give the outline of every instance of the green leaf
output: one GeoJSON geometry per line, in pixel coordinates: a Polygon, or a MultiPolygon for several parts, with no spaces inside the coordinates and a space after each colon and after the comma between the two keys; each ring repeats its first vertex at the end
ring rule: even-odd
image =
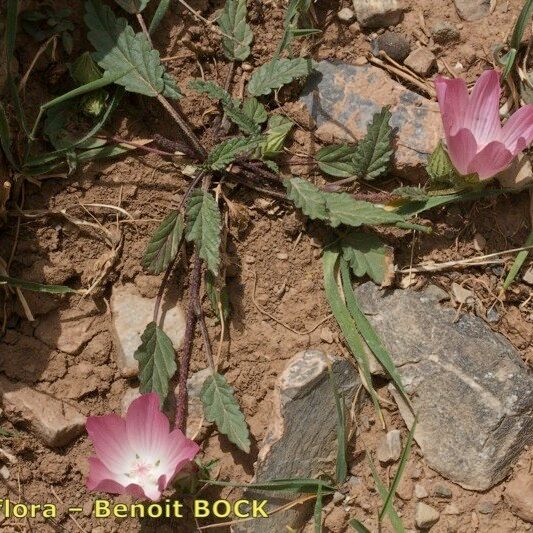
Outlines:
{"type": "Polygon", "coordinates": [[[197,247],[200,257],[206,261],[208,269],[216,276],[218,273],[220,261],[221,223],[221,216],[215,198],[209,193],[197,189],[191,193],[187,204],[186,213],[187,226],[186,233],[186,238],[189,242],[194,241],[197,247]]]}
{"type": "MultiPolygon", "coordinates": [[[[513,282],[526,260],[528,256],[532,249],[526,249],[528,250],[523,250],[518,253],[508,274],[504,282],[503,286],[502,291],[506,291],[513,282]]],[[[533,229],[528,236],[524,244],[524,247],[533,247],[533,229]]]]}
{"type": "Polygon", "coordinates": [[[358,520],[354,518],[355,519],[353,519],[349,521],[349,525],[358,533],[371,533],[369,529],[363,524],[358,520]]]}
{"type": "Polygon", "coordinates": [[[149,2],[149,0],[115,0],[116,3],[126,11],[131,14],[137,14],[142,12],[145,8],[149,2]]]}
{"type": "Polygon", "coordinates": [[[134,358],[139,362],[139,377],[140,385],[139,389],[141,393],[156,392],[160,398],[161,406],[168,394],[170,380],[178,368],[175,361],[175,353],[171,340],[155,322],[151,322],[146,326],[145,330],[141,336],[141,344],[134,354],[134,358]]]}
{"type": "Polygon", "coordinates": [[[164,17],[165,17],[169,7],[170,7],[170,0],[160,0],[160,1],[151,21],[149,28],[149,34],[153,34],[154,32],[159,26],[164,17]]]}
{"type": "Polygon", "coordinates": [[[362,312],[353,289],[349,273],[348,263],[342,258],[340,264],[341,279],[343,288],[343,292],[346,306],[355,324],[356,328],[363,338],[365,343],[372,352],[379,363],[391,379],[394,385],[403,398],[407,405],[411,408],[411,403],[403,385],[399,374],[390,355],[364,313],[362,312]]]}
{"type": "Polygon", "coordinates": [[[313,69],[313,63],[311,59],[299,58],[290,59],[284,58],[281,59],[275,58],[274,59],[255,70],[248,84],[248,93],[252,96],[269,95],[273,90],[278,89],[298,78],[307,77],[313,69]]]}
{"type": "Polygon", "coordinates": [[[244,138],[232,138],[222,142],[214,147],[209,154],[205,162],[205,166],[212,170],[221,170],[225,168],[237,158],[235,157],[251,151],[257,148],[263,139],[264,138],[255,136],[256,137],[244,138]]]}
{"type": "Polygon", "coordinates": [[[14,54],[17,29],[17,23],[19,8],[19,0],[7,0],[7,11],[5,35],[6,57],[6,71],[9,78],[11,75],[11,63],[14,54]]]}
{"type": "Polygon", "coordinates": [[[246,134],[259,134],[260,128],[256,121],[240,108],[238,102],[233,100],[230,94],[213,82],[196,79],[189,82],[189,87],[198,92],[203,93],[213,99],[221,102],[226,115],[233,123],[237,125],[242,132],[246,134]]]}
{"type": "Polygon", "coordinates": [[[103,74],[101,70],[92,58],[89,52],[85,52],[72,64],[71,71],[71,76],[78,85],[84,85],[102,78],[103,74]]]}
{"type": "Polygon", "coordinates": [[[353,159],[355,169],[358,176],[367,180],[372,180],[387,171],[393,151],[392,146],[392,129],[389,123],[391,116],[389,108],[385,107],[378,113],[374,114],[372,123],[368,125],[366,136],[357,144],[356,149],[353,159]]]}
{"type": "Polygon", "coordinates": [[[406,443],[401,455],[399,464],[396,472],[388,492],[387,498],[385,500],[382,508],[379,514],[379,519],[383,520],[384,516],[389,513],[392,507],[392,503],[410,455],[413,440],[417,423],[417,418],[416,416],[410,429],[406,443]]]}
{"type": "Polygon", "coordinates": [[[60,285],[49,285],[27,281],[17,278],[1,275],[0,276],[0,285],[5,284],[10,286],[32,291],[37,292],[55,294],[77,293],[78,291],[69,287],[60,285]]]}
{"type": "Polygon", "coordinates": [[[152,237],[146,249],[142,262],[142,266],[149,272],[153,274],[159,274],[167,269],[167,268],[177,255],[184,231],[184,222],[183,215],[177,211],[172,211],[162,222],[152,237]]]}
{"type": "Polygon", "coordinates": [[[308,216],[314,219],[325,220],[334,228],[342,224],[354,227],[364,225],[393,224],[405,223],[405,218],[392,211],[388,211],[369,202],[357,200],[345,193],[331,193],[322,191],[309,182],[300,178],[293,178],[284,182],[287,189],[288,198],[308,216]]]}
{"type": "Polygon", "coordinates": [[[336,269],[339,257],[339,252],[333,246],[324,250],[323,261],[323,266],[324,286],[326,297],[332,312],[345,338],[347,344],[360,370],[361,375],[364,380],[364,385],[370,396],[376,412],[383,424],[383,414],[382,416],[378,395],[373,385],[370,369],[368,357],[362,337],[357,329],[344,300],[341,295],[337,283],[336,269]]]}
{"type": "Polygon", "coordinates": [[[328,220],[328,214],[324,197],[324,193],[309,181],[299,178],[292,178],[284,182],[287,192],[287,196],[297,207],[301,209],[303,213],[313,219],[324,220],[328,220]]]}
{"type": "Polygon", "coordinates": [[[10,131],[9,124],[5,110],[1,102],[0,103],[0,145],[7,159],[14,169],[19,168],[15,160],[11,149],[11,145],[12,141],[10,131]]]}
{"type": "Polygon", "coordinates": [[[251,27],[247,24],[246,19],[247,15],[246,0],[226,0],[223,11],[217,22],[220,28],[228,37],[223,36],[222,41],[224,52],[228,60],[233,61],[245,61],[250,54],[250,46],[253,40],[253,33],[251,27]]]}
{"type": "Polygon", "coordinates": [[[218,286],[220,282],[210,271],[206,271],[205,276],[205,289],[213,311],[218,320],[225,322],[229,318],[230,312],[230,307],[228,291],[225,285],[220,288],[218,286]]]}
{"type": "Polygon", "coordinates": [[[294,123],[286,117],[282,115],[275,115],[270,118],[268,125],[268,129],[266,132],[266,139],[261,148],[261,154],[263,158],[270,159],[277,157],[282,152],[285,141],[290,132],[294,126],[294,123]]]}
{"type": "Polygon", "coordinates": [[[392,248],[384,245],[380,238],[370,233],[352,232],[343,237],[340,243],[343,258],[349,265],[355,276],[361,277],[367,274],[374,282],[380,285],[390,284],[391,279],[394,275],[393,268],[393,252],[392,248]]]}
{"type": "Polygon", "coordinates": [[[394,189],[391,193],[392,196],[396,196],[405,199],[419,201],[426,201],[429,197],[426,191],[419,187],[409,186],[405,186],[394,189]]]}
{"type": "Polygon", "coordinates": [[[245,115],[252,120],[255,124],[260,125],[267,121],[268,117],[267,111],[261,102],[253,97],[249,97],[244,100],[242,107],[242,110],[245,115]]]}
{"type": "Polygon", "coordinates": [[[477,174],[471,174],[464,176],[459,173],[455,168],[441,140],[429,158],[426,170],[430,178],[430,184],[433,189],[444,188],[450,188],[459,190],[474,186],[479,184],[479,179],[477,174]]]}
{"type": "Polygon", "coordinates": [[[204,408],[204,415],[209,422],[215,422],[219,431],[228,437],[231,442],[235,444],[242,450],[249,454],[250,448],[249,431],[243,414],[237,402],[234,397],[234,389],[229,385],[224,376],[215,373],[206,379],[202,387],[201,394],[201,398],[204,408]]]}
{"type": "Polygon", "coordinates": [[[328,371],[330,383],[331,384],[335,402],[337,417],[337,447],[336,470],[336,481],[339,486],[346,480],[348,467],[347,464],[347,446],[346,423],[346,408],[344,399],[340,394],[336,385],[332,370],[329,367],[328,371]]]}
{"type": "Polygon", "coordinates": [[[342,224],[354,227],[365,225],[394,224],[405,221],[404,217],[392,211],[388,211],[369,202],[356,200],[347,193],[322,193],[325,195],[326,207],[330,225],[336,227],[342,224]]]}
{"type": "MultiPolygon", "coordinates": [[[[369,455],[367,455],[373,479],[380,495],[381,499],[385,502],[388,496],[389,492],[387,488],[380,479],[376,468],[369,455]]],[[[405,529],[400,518],[392,506],[389,506],[388,511],[388,515],[392,525],[395,533],[405,533],[405,529]]]]}
{"type": "Polygon", "coordinates": [[[323,497],[321,487],[319,485],[317,492],[315,505],[314,512],[314,527],[315,533],[322,533],[322,519],[323,497]]]}
{"type": "Polygon", "coordinates": [[[242,488],[252,489],[260,491],[289,492],[312,494],[317,493],[319,489],[323,494],[330,494],[336,491],[336,488],[330,485],[325,480],[318,479],[294,478],[292,479],[279,479],[267,481],[260,483],[237,483],[206,479],[202,480],[207,484],[216,486],[242,488]]]}
{"type": "Polygon", "coordinates": [[[315,157],[319,167],[323,172],[329,175],[344,178],[356,176],[356,170],[353,162],[353,158],[356,153],[356,147],[344,144],[339,145],[333,145],[324,147],[318,151],[315,157]]]}
{"type": "Polygon", "coordinates": [[[88,38],[96,50],[94,56],[96,61],[105,72],[105,77],[121,76],[115,82],[125,87],[128,91],[154,97],[172,89],[177,90],[171,84],[170,78],[164,76],[165,69],[161,63],[159,52],[152,48],[146,36],[140,32],[136,34],[124,18],[117,18],[108,6],[103,5],[99,0],[87,0],[85,21],[89,29],[88,38]]]}

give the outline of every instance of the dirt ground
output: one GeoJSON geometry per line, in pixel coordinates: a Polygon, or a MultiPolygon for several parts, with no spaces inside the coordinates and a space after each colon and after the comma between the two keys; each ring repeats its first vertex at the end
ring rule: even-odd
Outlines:
{"type": "MultiPolygon", "coordinates": [[[[41,186],[26,186],[24,208],[28,215],[1,228],[0,257],[9,257],[17,240],[10,275],[38,282],[87,287],[104,271],[106,277],[88,299],[25,293],[37,321],[28,323],[15,298],[2,302],[9,317],[5,335],[0,340],[0,371],[11,379],[58,398],[66,398],[86,416],[120,411],[123,395],[136,381],[123,379],[117,369],[109,323],[108,301],[113,287],[133,282],[144,296],[154,297],[162,277],[147,276],[139,265],[148,239],[160,220],[183,194],[188,182],[176,165],[156,154],[132,153],[118,160],[88,164],[69,177],[44,181],[41,186]],[[59,324],[66,317],[92,317],[90,332],[71,355],[58,350],[59,324]],[[76,218],[101,224],[115,235],[120,247],[114,254],[98,227],[79,227],[58,213],[65,209],[76,218]],[[80,204],[118,205],[136,220],[118,219],[114,210],[96,207],[80,208],[80,204]]],[[[254,461],[270,420],[274,382],[290,358],[310,346],[334,354],[345,353],[333,318],[308,335],[294,333],[281,324],[303,332],[330,314],[323,292],[319,226],[303,221],[289,205],[240,188],[223,189],[237,211],[231,217],[227,248],[227,274],[232,313],[228,338],[223,344],[220,368],[235,389],[253,437],[252,453],[244,455],[214,430],[202,442],[202,457],[219,460],[214,470],[219,479],[246,482],[252,479],[254,461]],[[276,322],[259,310],[257,304],[277,318],[276,322]]],[[[9,486],[0,483],[0,498],[55,502],[63,512],[58,521],[65,531],[120,532],[151,531],[197,531],[194,521],[177,524],[126,519],[99,521],[89,515],[95,495],[84,489],[91,446],[85,435],[62,449],[47,449],[23,427],[13,427],[4,417],[0,426],[16,435],[0,438],[0,446],[16,455],[17,463],[10,465],[9,486]],[[69,505],[83,505],[84,512],[72,519],[64,511],[69,505]]],[[[382,234],[395,250],[395,261],[400,269],[425,260],[445,261],[522,246],[528,232],[529,194],[525,193],[432,211],[427,216],[434,228],[433,236],[388,229],[382,234]],[[485,241],[481,250],[474,235],[481,234],[485,241]]],[[[470,492],[444,479],[427,467],[415,445],[396,507],[407,528],[414,529],[414,483],[422,484],[430,495],[424,500],[442,513],[434,532],[523,532],[532,528],[513,514],[502,499],[506,481],[485,493],[470,492]],[[442,483],[452,490],[452,498],[433,496],[433,488],[442,483]],[[457,514],[445,514],[450,503],[456,506],[457,514]]],[[[451,1],[414,0],[405,2],[409,9],[395,29],[414,45],[439,19],[453,22],[460,30],[460,40],[433,47],[434,54],[470,82],[493,63],[492,47],[506,38],[523,2],[497,0],[493,14],[473,23],[460,20],[451,1]]],[[[399,286],[421,287],[432,282],[451,294],[453,281],[476,293],[476,306],[460,309],[487,318],[491,328],[507,337],[530,365],[533,360],[533,304],[530,286],[518,280],[502,302],[496,299],[505,269],[498,265],[396,278],[399,286]]],[[[212,103],[187,89],[187,80],[202,75],[223,84],[229,67],[222,54],[217,35],[180,8],[175,8],[159,28],[154,44],[168,60],[169,70],[186,93],[181,106],[201,136],[216,117],[212,103]]],[[[375,516],[381,502],[361,453],[374,449],[383,432],[375,420],[371,406],[366,406],[358,422],[359,435],[351,452],[350,479],[344,500],[326,504],[325,531],[349,532],[348,519],[355,516],[377,532],[375,516]]],[[[315,4],[322,35],[311,41],[299,41],[315,59],[361,60],[371,49],[371,35],[338,20],[336,13],[351,2],[320,0],[315,4]]],[[[160,109],[145,99],[132,95],[125,98],[106,132],[127,139],[151,138],[156,132],[175,139],[175,126],[160,109]]],[[[270,56],[281,35],[284,12],[280,1],[248,1],[255,38],[250,65],[259,66],[270,56]]],[[[24,105],[32,107],[43,99],[43,92],[50,92],[50,60],[41,59],[27,87],[24,105]]],[[[0,520],[0,531],[54,531],[54,527],[39,520],[0,520]]],[[[20,74],[26,71],[39,46],[21,32],[17,52],[20,74]]],[[[80,31],[75,33],[75,52],[88,49],[81,19],[82,1],[55,3],[73,7],[80,31]]],[[[222,1],[191,0],[190,4],[208,18],[221,7],[222,1]]],[[[206,367],[200,337],[195,338],[192,372],[206,367]]],[[[385,411],[389,428],[406,429],[393,403],[385,411]]],[[[310,134],[302,130],[295,134],[290,150],[304,151],[310,134]]],[[[216,347],[221,331],[206,303],[209,330],[216,347]]],[[[187,283],[186,266],[182,264],[171,280],[184,292],[187,283]]],[[[515,470],[531,471],[533,453],[526,449],[515,470]]],[[[238,96],[249,73],[237,67],[233,87],[238,96]]],[[[282,91],[279,104],[291,116],[294,94],[282,91]]],[[[400,184],[392,177],[379,184],[388,191],[400,184]]],[[[299,174],[313,179],[320,174],[301,168],[299,174]]],[[[395,472],[378,466],[383,479],[395,472]]]]}

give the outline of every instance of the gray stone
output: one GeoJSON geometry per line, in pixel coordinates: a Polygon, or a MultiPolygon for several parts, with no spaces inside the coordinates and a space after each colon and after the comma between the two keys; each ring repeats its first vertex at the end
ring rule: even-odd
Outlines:
{"type": "Polygon", "coordinates": [[[456,26],[447,21],[437,21],[431,30],[431,34],[435,42],[439,44],[445,44],[450,42],[457,41],[460,37],[460,33],[456,26]]]}
{"type": "MultiPolygon", "coordinates": [[[[122,375],[126,377],[132,377],[138,375],[138,362],[134,358],[134,354],[141,343],[141,336],[145,328],[153,319],[154,305],[155,299],[142,297],[134,284],[128,284],[113,288],[110,304],[112,317],[111,324],[111,330],[113,335],[117,356],[117,365],[122,375]]],[[[170,308],[163,307],[162,318],[159,324],[171,340],[175,349],[179,349],[182,343],[185,329],[185,318],[183,310],[178,302],[174,302],[170,308]]]]}
{"type": "Polygon", "coordinates": [[[477,508],[477,509],[479,513],[489,515],[487,514],[492,514],[494,511],[495,506],[492,502],[485,500],[483,500],[478,503],[477,508]]]}
{"type": "MultiPolygon", "coordinates": [[[[296,355],[289,363],[279,378],[275,393],[273,418],[268,432],[262,444],[258,457],[254,481],[259,482],[273,479],[290,478],[313,478],[323,475],[334,475],[337,444],[337,415],[328,372],[327,356],[318,350],[307,350],[296,355]]],[[[305,522],[312,510],[312,506],[299,505],[282,513],[273,514],[268,518],[240,524],[234,527],[234,531],[242,532],[265,533],[286,531],[288,525],[296,530],[305,522]]],[[[352,364],[344,358],[331,357],[332,370],[336,386],[349,409],[360,383],[357,372],[352,364]]],[[[273,509],[294,499],[290,494],[286,497],[252,491],[246,491],[244,498],[268,499],[268,509],[273,509]]]]}
{"type": "Polygon", "coordinates": [[[404,62],[405,66],[411,69],[417,74],[421,76],[428,76],[436,66],[436,57],[428,48],[418,48],[409,54],[409,55],[404,62]]]}
{"type": "MultiPolygon", "coordinates": [[[[468,489],[485,490],[504,479],[521,450],[533,441],[533,378],[517,352],[505,338],[495,333],[480,318],[464,314],[456,322],[455,311],[428,300],[423,294],[408,290],[382,292],[371,282],[357,288],[356,293],[363,310],[390,352],[419,419],[415,434],[415,438],[429,466],[453,481],[468,489]]],[[[412,413],[396,391],[392,390],[402,416],[409,427],[412,422],[412,413]]]]}
{"type": "Polygon", "coordinates": [[[45,444],[51,447],[60,447],[69,443],[84,431],[86,418],[72,406],[50,396],[25,386],[15,384],[4,378],[0,378],[0,390],[5,416],[13,423],[21,423],[27,425],[34,434],[45,444]]]}
{"type": "Polygon", "coordinates": [[[463,20],[470,21],[478,20],[488,15],[490,11],[490,0],[453,0],[458,14],[463,20]]]}
{"type": "Polygon", "coordinates": [[[379,28],[392,26],[398,24],[401,19],[403,10],[397,0],[353,0],[354,9],[356,14],[357,20],[362,27],[371,28],[379,28]]]}
{"type": "Polygon", "coordinates": [[[411,51],[410,42],[401,35],[397,33],[389,31],[386,31],[376,38],[376,44],[378,51],[383,51],[391,58],[400,63],[404,61],[411,51]]]}
{"type": "Polygon", "coordinates": [[[321,61],[317,66],[317,72],[310,77],[301,97],[318,126],[315,134],[325,143],[344,142],[354,143],[364,137],[368,124],[372,121],[373,115],[386,105],[390,106],[392,115],[390,123],[396,130],[396,149],[392,167],[392,172],[412,182],[426,179],[425,165],[429,156],[443,135],[441,120],[438,105],[415,93],[406,89],[400,84],[392,80],[383,70],[371,65],[356,66],[338,62],[321,61]]]}
{"type": "Polygon", "coordinates": [[[415,523],[418,528],[423,529],[428,529],[439,521],[440,515],[438,511],[432,507],[422,502],[418,502],[416,505],[415,518],[415,523]]]}
{"type": "Polygon", "coordinates": [[[452,498],[453,494],[451,490],[447,485],[440,483],[436,485],[435,486],[433,490],[433,495],[439,498],[444,498],[448,499],[452,498]]]}

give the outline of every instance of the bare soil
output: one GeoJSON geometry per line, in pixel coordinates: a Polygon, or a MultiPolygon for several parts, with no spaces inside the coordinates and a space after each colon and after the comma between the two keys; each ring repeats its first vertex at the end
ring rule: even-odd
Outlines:
{"type": "MultiPolygon", "coordinates": [[[[69,177],[47,180],[39,187],[27,183],[23,208],[27,215],[2,227],[0,257],[9,258],[16,243],[10,274],[37,282],[87,287],[103,272],[104,279],[88,299],[24,293],[37,321],[29,324],[15,298],[2,301],[7,320],[5,335],[0,340],[0,371],[11,379],[70,402],[87,416],[120,411],[124,391],[137,384],[121,377],[116,367],[107,306],[112,287],[133,282],[144,295],[154,297],[162,278],[147,276],[139,264],[148,240],[160,220],[182,195],[189,181],[177,165],[156,155],[136,151],[116,161],[88,164],[69,177]],[[74,355],[58,350],[59,321],[74,312],[95,318],[89,334],[74,355]],[[112,250],[98,226],[81,226],[65,219],[60,210],[80,220],[100,224],[116,236],[117,249],[112,250]],[[129,221],[108,208],[80,207],[81,203],[120,206],[136,220],[129,221]],[[39,327],[46,335],[35,336],[39,327]]],[[[219,460],[213,471],[219,479],[245,482],[251,480],[259,446],[271,419],[273,385],[289,358],[310,346],[331,353],[347,353],[333,318],[326,321],[310,334],[302,334],[330,314],[322,289],[322,270],[320,257],[321,227],[303,221],[290,205],[244,189],[227,187],[223,191],[233,206],[227,243],[227,274],[232,313],[228,337],[222,344],[220,367],[235,390],[254,438],[251,455],[240,452],[216,431],[209,431],[202,445],[202,457],[219,460]]],[[[0,437],[0,446],[16,455],[17,463],[10,466],[9,486],[0,483],[0,497],[17,501],[58,503],[62,513],[58,521],[65,531],[121,532],[198,530],[193,520],[177,523],[154,521],[95,519],[89,515],[95,496],[84,488],[91,446],[85,435],[63,449],[47,449],[23,427],[14,427],[4,418],[2,428],[15,432],[15,437],[0,437]],[[73,505],[83,506],[84,512],[71,519],[64,510],[73,505]]],[[[429,214],[435,233],[429,236],[389,230],[383,235],[394,248],[399,269],[425,260],[442,261],[465,258],[481,253],[474,247],[474,234],[482,234],[486,241],[483,253],[520,247],[528,234],[529,206],[528,193],[445,208],[429,214]]],[[[493,14],[473,23],[460,20],[451,1],[416,0],[405,2],[409,8],[402,22],[394,28],[414,45],[439,19],[453,22],[460,30],[461,40],[434,47],[437,57],[453,68],[460,62],[465,70],[457,73],[470,82],[493,63],[492,47],[506,38],[523,2],[498,0],[493,14]]],[[[168,60],[169,70],[186,93],[181,106],[201,136],[217,117],[212,103],[185,88],[189,79],[202,76],[224,84],[228,68],[215,33],[179,7],[164,19],[153,43],[168,60]]],[[[457,311],[476,313],[484,318],[491,307],[498,316],[489,326],[509,339],[530,365],[533,359],[531,287],[518,280],[502,302],[496,299],[505,269],[500,265],[397,277],[398,285],[420,287],[433,283],[450,293],[453,281],[475,292],[477,305],[457,311]]],[[[502,497],[506,481],[485,493],[470,492],[452,484],[427,467],[415,445],[404,481],[424,485],[429,494],[425,501],[442,512],[434,532],[520,532],[532,529],[509,510],[502,497]],[[437,484],[450,486],[453,496],[448,500],[431,495],[437,484]],[[460,514],[442,514],[449,503],[455,504],[460,514]],[[480,511],[483,501],[492,505],[489,515],[480,511]]],[[[357,517],[377,532],[375,517],[381,503],[364,458],[364,450],[374,450],[383,433],[369,405],[357,421],[360,430],[351,453],[350,472],[356,479],[347,489],[350,501],[326,504],[325,531],[349,532],[348,518],[357,517]]],[[[348,1],[323,0],[315,6],[322,36],[295,45],[309,50],[313,58],[361,61],[371,49],[370,35],[339,21],[336,14],[348,1]]],[[[176,127],[159,107],[141,97],[127,96],[106,131],[126,139],[148,139],[157,133],[176,139],[176,127]]],[[[270,57],[282,33],[283,2],[251,0],[248,5],[255,38],[250,65],[259,66],[270,57]]],[[[25,91],[25,106],[32,108],[52,94],[49,72],[56,65],[44,56],[38,63],[25,91]]],[[[1,531],[54,531],[40,519],[0,520],[1,531]]],[[[17,53],[21,75],[28,68],[39,46],[21,32],[17,53]]],[[[75,33],[75,52],[87,49],[80,1],[53,3],[72,6],[80,31],[75,33]]],[[[397,499],[397,507],[407,528],[414,529],[415,496],[397,499]]],[[[190,0],[192,6],[211,18],[222,1],[190,0]]],[[[393,403],[386,405],[387,426],[407,431],[393,403]]],[[[291,151],[304,152],[311,136],[302,128],[294,134],[291,151]]],[[[200,337],[195,339],[192,372],[206,367],[200,337]]],[[[281,91],[280,111],[295,116],[294,94],[281,91]]],[[[221,330],[206,303],[209,331],[216,349],[221,330]]],[[[182,264],[170,281],[186,292],[187,264],[182,264]]],[[[249,73],[237,67],[232,90],[238,96],[249,73]]],[[[527,449],[515,469],[530,472],[533,456],[527,449]]],[[[299,174],[317,180],[316,170],[299,167],[299,174]]],[[[399,185],[392,177],[379,184],[386,190],[399,185]]],[[[379,467],[383,480],[395,472],[379,467]]],[[[202,139],[208,146],[217,141],[206,134],[202,139]]]]}

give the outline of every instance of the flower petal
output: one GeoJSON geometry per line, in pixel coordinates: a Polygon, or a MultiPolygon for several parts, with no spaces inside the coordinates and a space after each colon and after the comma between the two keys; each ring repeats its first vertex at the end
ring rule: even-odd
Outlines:
{"type": "Polygon", "coordinates": [[[439,75],[435,81],[437,96],[444,128],[447,137],[455,135],[463,125],[468,104],[468,91],[465,81],[461,79],[447,79],[439,75]]]}
{"type": "Polygon", "coordinates": [[[448,153],[452,162],[457,170],[462,174],[465,175],[469,173],[468,166],[471,160],[475,158],[477,151],[477,143],[471,131],[464,128],[458,131],[456,135],[447,138],[447,143],[448,153]]]}
{"type": "Polygon", "coordinates": [[[134,458],[135,454],[128,442],[126,435],[126,425],[124,420],[115,414],[88,418],[86,424],[86,428],[90,438],[92,440],[97,457],[102,461],[107,468],[113,472],[121,473],[128,471],[128,466],[134,458]]]}
{"type": "Polygon", "coordinates": [[[87,481],[87,488],[90,490],[94,490],[116,494],[125,494],[125,486],[118,481],[115,474],[109,470],[101,460],[96,457],[89,457],[89,473],[87,481]]]}
{"type": "Polygon", "coordinates": [[[126,416],[126,434],[130,445],[135,451],[144,461],[153,462],[163,459],[161,455],[167,447],[167,442],[170,434],[168,417],[160,411],[160,401],[156,392],[143,395],[132,402],[129,407],[126,416]]]}
{"type": "Polygon", "coordinates": [[[516,111],[507,121],[503,127],[500,137],[501,142],[505,144],[508,150],[515,155],[527,147],[533,140],[533,105],[529,104],[516,111]]]}
{"type": "Polygon", "coordinates": [[[472,132],[479,146],[483,146],[494,140],[498,139],[501,128],[501,124],[499,114],[499,101],[500,95],[499,74],[494,70],[486,70],[478,79],[470,96],[465,118],[464,123],[464,127],[469,128],[472,132]]]}
{"type": "Polygon", "coordinates": [[[505,169],[511,162],[514,156],[506,147],[504,144],[498,141],[493,141],[483,148],[470,162],[468,166],[468,173],[478,173],[480,180],[488,179],[505,169]]]}

